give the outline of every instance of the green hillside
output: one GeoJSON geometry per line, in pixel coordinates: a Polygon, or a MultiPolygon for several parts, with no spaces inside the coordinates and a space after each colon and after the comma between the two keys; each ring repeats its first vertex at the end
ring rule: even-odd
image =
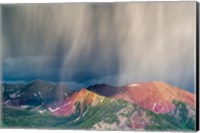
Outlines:
{"type": "Polygon", "coordinates": [[[3,122],[2,126],[6,128],[10,127],[15,128],[53,128],[74,129],[93,129],[106,130],[104,129],[111,130],[145,130],[179,130],[177,131],[185,130],[195,130],[195,116],[189,116],[189,111],[188,113],[187,105],[181,102],[173,101],[176,106],[175,111],[167,114],[157,114],[138,106],[134,104],[131,104],[125,101],[121,100],[115,100],[106,98],[102,103],[93,107],[91,106],[84,106],[83,110],[80,109],[80,104],[76,102],[76,111],[71,115],[67,117],[61,116],[52,116],[49,112],[41,114],[35,111],[21,110],[14,109],[3,107],[3,122]]]}

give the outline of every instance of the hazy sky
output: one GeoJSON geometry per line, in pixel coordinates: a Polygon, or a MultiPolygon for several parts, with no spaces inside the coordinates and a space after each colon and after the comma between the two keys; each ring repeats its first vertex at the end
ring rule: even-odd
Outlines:
{"type": "Polygon", "coordinates": [[[3,57],[3,77],[4,81],[21,82],[29,82],[36,79],[42,79],[55,82],[65,82],[69,88],[76,89],[97,83],[107,83],[113,85],[123,85],[138,82],[163,81],[188,90],[193,92],[195,87],[194,69],[195,65],[195,7],[196,2],[149,2],[145,3],[119,3],[93,4],[89,3],[73,4],[45,4],[3,5],[2,8],[3,49],[2,47],[3,57]]]}

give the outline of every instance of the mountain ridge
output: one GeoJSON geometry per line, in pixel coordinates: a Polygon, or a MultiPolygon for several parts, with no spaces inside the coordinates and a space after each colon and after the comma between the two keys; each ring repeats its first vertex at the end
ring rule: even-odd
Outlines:
{"type": "Polygon", "coordinates": [[[55,84],[52,84],[43,80],[36,80],[32,82],[27,84],[24,84],[20,86],[17,84],[2,84],[1,88],[4,88],[2,89],[3,93],[3,100],[5,101],[9,101],[8,103],[15,105],[23,104],[27,105],[31,104],[38,105],[47,104],[58,103],[62,103],[66,97],[68,97],[74,93],[70,90],[64,85],[59,83],[54,85],[55,84]]]}
{"type": "Polygon", "coordinates": [[[47,128],[51,127],[62,128],[85,129],[109,130],[166,130],[170,129],[173,130],[181,130],[185,129],[190,130],[195,130],[195,99],[194,95],[178,88],[161,82],[136,83],[118,87],[105,84],[99,84],[91,86],[87,88],[83,88],[77,91],[71,93],[64,84],[50,85],[52,84],[39,80],[31,84],[19,86],[17,85],[9,85],[3,86],[3,96],[4,100],[3,107],[3,125],[10,127],[43,127],[47,128]],[[36,105],[34,100],[41,100],[42,103],[36,105]],[[11,104],[10,105],[9,100],[16,101],[11,104]],[[22,100],[24,99],[29,101],[29,104],[22,100]],[[53,101],[48,102],[48,98],[53,101]],[[69,93],[69,95],[65,95],[65,93],[69,93]]]}
{"type": "Polygon", "coordinates": [[[94,91],[95,93],[108,97],[125,100],[129,102],[135,103],[145,108],[153,111],[157,113],[164,113],[172,111],[175,108],[172,102],[174,99],[180,101],[182,101],[190,105],[195,108],[195,95],[187,91],[174,86],[172,86],[166,83],[158,81],[154,81],[152,82],[147,82],[137,83],[121,86],[119,87],[115,87],[107,85],[97,85],[97,89],[95,88],[96,86],[95,85],[91,87],[87,88],[91,91],[94,91]],[[106,90],[107,94],[109,89],[112,93],[112,95],[103,95],[105,90],[106,90]],[[113,94],[113,90],[115,90],[114,92],[113,94]]]}

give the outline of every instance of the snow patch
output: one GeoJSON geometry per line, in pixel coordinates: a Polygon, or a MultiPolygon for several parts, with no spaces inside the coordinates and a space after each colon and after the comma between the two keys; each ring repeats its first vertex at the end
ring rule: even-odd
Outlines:
{"type": "Polygon", "coordinates": [[[42,114],[47,111],[45,110],[38,110],[39,113],[42,114]]]}
{"type": "Polygon", "coordinates": [[[9,95],[11,99],[12,98],[15,98],[21,96],[17,94],[20,92],[17,92],[9,95]]]}
{"type": "Polygon", "coordinates": [[[68,94],[66,93],[63,94],[66,96],[68,96],[68,94]]]}
{"type": "Polygon", "coordinates": [[[54,109],[53,109],[49,107],[48,110],[49,108],[50,112],[54,112],[60,109],[59,107],[58,107],[54,109]]]}
{"type": "Polygon", "coordinates": [[[43,97],[40,91],[38,92],[41,98],[43,98],[43,97]]]}
{"type": "Polygon", "coordinates": [[[156,104],[155,102],[153,105],[153,112],[155,110],[156,104]]]}
{"type": "MultiPolygon", "coordinates": [[[[79,117],[77,117],[74,121],[74,122],[78,121],[81,117],[80,115],[79,117]]],[[[87,109],[82,115],[83,118],[88,111],[87,109]]]]}
{"type": "Polygon", "coordinates": [[[130,84],[132,85],[128,85],[128,87],[132,87],[139,86],[139,84],[130,84]]]}
{"type": "Polygon", "coordinates": [[[34,92],[34,96],[37,96],[36,92],[35,94],[34,92]]]}
{"type": "Polygon", "coordinates": [[[82,115],[83,118],[88,111],[87,109],[82,115]]]}
{"type": "Polygon", "coordinates": [[[10,97],[11,98],[15,98],[20,96],[20,91],[17,91],[17,92],[9,95],[10,97]]]}
{"type": "Polygon", "coordinates": [[[6,104],[10,102],[10,100],[7,100],[3,103],[6,104]]]}
{"type": "Polygon", "coordinates": [[[24,109],[30,107],[27,105],[21,105],[20,107],[24,109]]]}
{"type": "Polygon", "coordinates": [[[74,121],[75,122],[81,118],[79,117],[81,116],[77,117],[74,121]]]}
{"type": "Polygon", "coordinates": [[[18,91],[16,97],[20,97],[22,93],[19,92],[21,91],[18,91]]]}
{"type": "Polygon", "coordinates": [[[64,107],[70,104],[72,101],[69,102],[64,104],[64,107]]]}

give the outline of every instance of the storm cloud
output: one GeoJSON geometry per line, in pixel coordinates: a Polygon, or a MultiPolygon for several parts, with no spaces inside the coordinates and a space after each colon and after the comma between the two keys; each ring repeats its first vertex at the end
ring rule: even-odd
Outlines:
{"type": "Polygon", "coordinates": [[[195,2],[148,2],[146,3],[116,3],[94,4],[90,3],[72,4],[49,4],[5,5],[2,6],[2,30],[3,46],[2,50],[3,54],[3,79],[6,81],[29,81],[37,79],[42,79],[54,82],[64,81],[72,88],[79,89],[80,86],[86,87],[91,84],[100,83],[107,83],[113,85],[123,85],[136,82],[163,81],[188,90],[193,92],[195,88],[195,22],[195,2]]]}

